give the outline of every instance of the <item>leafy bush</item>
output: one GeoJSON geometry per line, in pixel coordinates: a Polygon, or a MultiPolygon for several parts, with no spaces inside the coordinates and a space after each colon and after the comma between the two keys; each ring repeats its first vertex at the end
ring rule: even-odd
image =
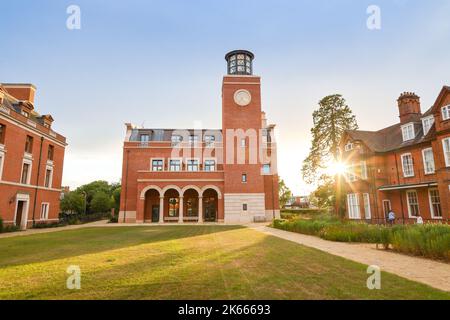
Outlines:
{"type": "Polygon", "coordinates": [[[3,229],[3,220],[0,216],[0,233],[2,233],[3,229]]]}
{"type": "Polygon", "coordinates": [[[60,219],[60,223],[64,223],[70,225],[75,225],[92,222],[111,218],[111,214],[109,213],[105,213],[85,214],[87,215],[81,214],[74,214],[60,213],[59,218],[60,219]]]}
{"type": "Polygon", "coordinates": [[[54,228],[59,227],[66,226],[67,224],[67,223],[56,221],[54,222],[39,222],[35,224],[33,228],[36,229],[54,228]]]}
{"type": "Polygon", "coordinates": [[[386,250],[391,245],[395,251],[413,255],[422,256],[435,259],[442,259],[450,262],[450,226],[441,224],[409,225],[405,225],[390,227],[378,225],[371,225],[364,223],[344,222],[326,215],[313,219],[274,220],[273,227],[284,230],[305,234],[318,236],[326,240],[344,242],[358,242],[382,244],[386,250]]]}
{"type": "Polygon", "coordinates": [[[450,226],[439,224],[428,224],[424,225],[400,226],[392,229],[391,242],[394,250],[412,255],[423,256],[436,259],[442,259],[450,261],[450,226]]]}

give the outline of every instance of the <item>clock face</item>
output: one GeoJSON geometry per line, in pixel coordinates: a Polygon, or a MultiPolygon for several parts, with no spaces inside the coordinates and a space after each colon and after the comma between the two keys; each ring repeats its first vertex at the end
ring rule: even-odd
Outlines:
{"type": "Polygon", "coordinates": [[[236,91],[234,95],[234,102],[240,106],[246,106],[250,104],[251,100],[251,95],[249,91],[241,89],[241,90],[236,91]]]}

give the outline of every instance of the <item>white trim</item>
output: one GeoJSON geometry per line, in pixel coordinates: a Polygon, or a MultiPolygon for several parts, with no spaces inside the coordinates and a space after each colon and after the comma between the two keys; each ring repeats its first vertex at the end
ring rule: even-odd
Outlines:
{"type": "Polygon", "coordinates": [[[204,158],[203,161],[203,170],[201,171],[208,172],[217,172],[217,158],[213,157],[208,157],[210,158],[204,158]],[[214,161],[214,170],[208,170],[210,171],[205,170],[206,166],[206,161],[214,161]]]}
{"type": "Polygon", "coordinates": [[[356,220],[357,220],[361,219],[361,215],[359,201],[359,194],[357,193],[350,193],[352,194],[347,194],[347,203],[348,215],[349,219],[356,220]]]}
{"type": "Polygon", "coordinates": [[[201,172],[200,167],[201,163],[200,158],[196,158],[192,157],[190,158],[186,158],[184,159],[185,163],[185,167],[187,172],[201,172]],[[191,160],[196,161],[197,161],[197,170],[188,170],[188,161],[193,161],[191,160]]]}
{"type": "Polygon", "coordinates": [[[450,119],[450,105],[446,105],[441,108],[442,120],[445,121],[450,119]]]}
{"type": "Polygon", "coordinates": [[[363,161],[360,162],[361,166],[361,179],[363,180],[367,180],[368,178],[367,162],[363,160],[363,161]]]}
{"type": "Polygon", "coordinates": [[[3,173],[3,169],[5,160],[6,153],[4,151],[0,150],[0,181],[1,181],[3,173]]]}
{"type": "Polygon", "coordinates": [[[384,217],[388,217],[386,216],[390,213],[389,212],[385,212],[385,208],[384,203],[387,203],[385,202],[389,203],[389,209],[392,210],[392,206],[391,201],[387,199],[383,199],[382,202],[384,217]]]}
{"type": "Polygon", "coordinates": [[[403,177],[407,178],[412,177],[416,176],[415,175],[414,165],[414,161],[411,153],[406,153],[401,155],[402,169],[403,173],[403,177]],[[405,159],[408,155],[411,159],[411,162],[412,174],[406,174],[405,170],[404,157],[405,159]]]}
{"type": "Polygon", "coordinates": [[[150,171],[153,172],[164,172],[165,170],[164,171],[165,165],[165,159],[160,157],[154,157],[156,158],[151,158],[150,161],[150,171]],[[153,170],[153,161],[162,161],[162,170],[153,170]]]}
{"type": "Polygon", "coordinates": [[[426,187],[437,186],[437,183],[435,182],[430,182],[432,183],[428,183],[409,185],[401,186],[385,187],[381,187],[377,190],[382,191],[399,190],[406,189],[417,188],[426,187]]]}
{"type": "Polygon", "coordinates": [[[50,208],[50,203],[48,202],[42,202],[41,205],[40,216],[40,220],[42,221],[46,221],[50,219],[48,219],[50,208]],[[43,213],[43,206],[46,205],[46,210],[44,214],[43,213]]]}
{"type": "Polygon", "coordinates": [[[150,190],[154,190],[158,191],[160,197],[162,197],[163,196],[161,188],[155,185],[148,185],[150,186],[146,186],[141,192],[140,197],[141,200],[145,200],[145,194],[150,190]]]}
{"type": "Polygon", "coordinates": [[[27,194],[17,194],[16,197],[16,204],[14,214],[14,225],[18,224],[17,223],[17,212],[19,200],[25,202],[24,206],[22,210],[22,217],[21,224],[22,225],[18,226],[21,230],[26,230],[27,228],[28,218],[29,208],[30,196],[27,194]]]}
{"type": "Polygon", "coordinates": [[[424,171],[426,175],[433,174],[435,174],[435,164],[433,150],[431,146],[430,148],[426,148],[422,150],[422,156],[424,168],[424,171]],[[425,152],[428,152],[426,151],[431,151],[431,155],[433,167],[433,171],[427,171],[427,167],[426,162],[425,152]]]}
{"type": "Polygon", "coordinates": [[[403,142],[410,141],[414,139],[415,137],[415,132],[414,123],[408,123],[401,126],[401,127],[403,142]],[[409,133],[413,134],[411,135],[413,136],[408,136],[409,133]],[[409,129],[412,128],[412,130],[410,133],[409,129]]]}
{"type": "Polygon", "coordinates": [[[365,214],[365,218],[366,220],[370,220],[371,218],[371,211],[370,198],[370,194],[368,193],[363,193],[363,201],[365,214]]]}
{"type": "Polygon", "coordinates": [[[23,159],[21,170],[20,183],[21,184],[22,184],[23,178],[24,165],[26,164],[30,165],[29,166],[27,174],[27,180],[25,184],[28,185],[30,185],[31,181],[32,169],[32,161],[28,159],[23,159]]]}
{"type": "Polygon", "coordinates": [[[168,158],[168,172],[182,172],[183,170],[183,158],[168,158]],[[171,161],[180,161],[180,170],[176,171],[178,170],[171,170],[171,161]]]}
{"type": "Polygon", "coordinates": [[[44,190],[58,192],[64,191],[62,189],[50,188],[45,188],[45,187],[28,184],[25,184],[13,182],[2,180],[0,180],[0,184],[16,186],[36,189],[42,190],[44,190]]]}
{"type": "Polygon", "coordinates": [[[435,216],[433,206],[431,195],[431,191],[438,191],[439,201],[440,206],[441,204],[440,196],[438,188],[430,188],[428,191],[429,201],[430,207],[430,211],[432,219],[442,220],[440,219],[444,218],[442,216],[442,205],[441,208],[441,216],[435,216]]]}
{"type": "Polygon", "coordinates": [[[442,141],[443,149],[443,153],[446,167],[450,167],[450,137],[446,138],[445,137],[442,141]],[[446,150],[446,142],[448,142],[448,150],[446,150]]]}
{"type": "Polygon", "coordinates": [[[424,136],[426,136],[433,125],[435,120],[433,115],[432,115],[425,117],[420,120],[422,120],[422,124],[424,136]],[[427,129],[428,130],[424,130],[426,129],[425,122],[429,121],[430,119],[431,121],[431,123],[427,129]]]}
{"type": "Polygon", "coordinates": [[[418,190],[412,189],[408,190],[407,190],[405,194],[406,194],[406,197],[408,209],[408,214],[409,218],[414,219],[416,219],[419,215],[420,217],[420,206],[419,197],[417,191],[418,190]],[[411,214],[411,210],[409,198],[408,194],[410,193],[415,193],[415,194],[417,201],[418,212],[418,216],[412,216],[411,214]]]}
{"type": "Polygon", "coordinates": [[[67,143],[63,142],[60,141],[47,134],[40,131],[38,129],[30,128],[24,125],[24,124],[13,118],[10,115],[0,114],[0,118],[3,119],[8,122],[36,135],[40,138],[43,137],[53,142],[61,147],[65,148],[67,145],[67,143]]]}
{"type": "Polygon", "coordinates": [[[47,164],[44,178],[44,187],[49,188],[52,188],[53,182],[53,176],[54,170],[52,166],[48,166],[47,164]],[[49,170],[51,171],[49,179],[48,187],[46,185],[47,170],[49,170]]]}

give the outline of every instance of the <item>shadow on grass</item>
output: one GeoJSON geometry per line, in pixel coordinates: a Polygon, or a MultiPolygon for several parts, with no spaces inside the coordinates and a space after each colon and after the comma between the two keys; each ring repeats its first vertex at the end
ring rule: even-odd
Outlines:
{"type": "Polygon", "coordinates": [[[151,243],[174,240],[245,228],[242,226],[223,226],[217,225],[209,226],[205,225],[203,226],[159,226],[125,227],[103,227],[87,228],[40,234],[21,237],[16,237],[0,239],[0,268],[8,266],[12,266],[30,263],[42,262],[59,259],[123,248],[147,243],[151,243]]]}

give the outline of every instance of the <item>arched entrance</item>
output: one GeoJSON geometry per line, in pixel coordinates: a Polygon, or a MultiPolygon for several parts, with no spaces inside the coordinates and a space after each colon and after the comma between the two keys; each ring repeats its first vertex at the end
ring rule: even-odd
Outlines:
{"type": "Polygon", "coordinates": [[[199,194],[197,190],[193,189],[189,189],[184,192],[183,196],[183,200],[184,206],[183,211],[184,215],[183,219],[190,222],[194,221],[198,221],[199,215],[199,194]]]}
{"type": "Polygon", "coordinates": [[[180,194],[176,189],[169,189],[165,191],[164,196],[164,220],[170,222],[175,222],[179,220],[180,214],[180,207],[181,203],[180,194]]]}
{"type": "Polygon", "coordinates": [[[160,214],[160,195],[158,190],[154,189],[149,189],[145,194],[144,220],[144,222],[150,222],[155,223],[159,222],[160,214]]]}
{"type": "Polygon", "coordinates": [[[206,189],[203,193],[203,220],[206,222],[216,222],[218,219],[218,195],[216,190],[212,189],[206,189]]]}

